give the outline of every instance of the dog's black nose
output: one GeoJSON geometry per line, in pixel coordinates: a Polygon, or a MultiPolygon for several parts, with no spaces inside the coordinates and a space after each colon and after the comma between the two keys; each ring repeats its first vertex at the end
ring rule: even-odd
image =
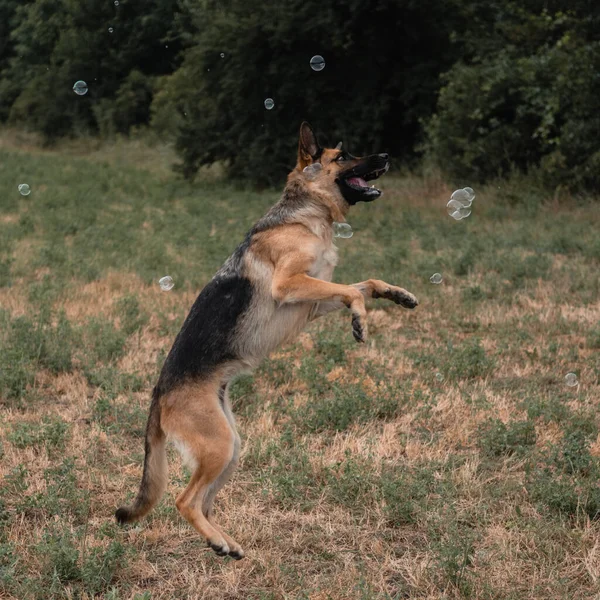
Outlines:
{"type": "Polygon", "coordinates": [[[388,160],[389,158],[389,154],[385,153],[380,153],[379,156],[380,157],[385,160],[388,160]]]}

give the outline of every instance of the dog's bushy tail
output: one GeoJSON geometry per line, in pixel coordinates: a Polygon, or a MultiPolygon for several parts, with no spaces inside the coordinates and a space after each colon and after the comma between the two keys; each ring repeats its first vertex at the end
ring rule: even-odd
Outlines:
{"type": "Polygon", "coordinates": [[[145,439],[145,455],[143,473],[139,491],[132,505],[128,507],[121,507],[116,511],[115,516],[119,524],[123,524],[135,521],[148,514],[160,499],[166,488],[167,480],[166,436],[161,427],[160,419],[159,393],[156,386],[153,391],[145,439]]]}

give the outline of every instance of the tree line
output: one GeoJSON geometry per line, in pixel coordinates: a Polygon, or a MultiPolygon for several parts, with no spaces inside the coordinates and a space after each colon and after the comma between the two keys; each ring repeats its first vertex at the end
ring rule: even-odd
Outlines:
{"type": "Polygon", "coordinates": [[[135,127],[150,127],[163,138],[174,142],[181,160],[176,169],[192,178],[201,166],[222,160],[231,176],[261,184],[280,184],[293,162],[299,123],[307,119],[334,144],[343,139],[355,154],[386,150],[400,162],[411,166],[424,158],[440,165],[451,177],[482,181],[518,171],[531,174],[545,184],[579,190],[600,188],[600,3],[595,0],[357,0],[334,1],[288,0],[276,4],[247,0],[0,0],[0,122],[37,130],[50,142],[64,136],[128,134],[135,127]],[[313,55],[324,56],[325,68],[317,72],[308,65],[313,55]],[[78,79],[87,82],[88,92],[80,97],[71,89],[78,79]],[[265,109],[266,98],[274,100],[273,109],[265,109]]]}

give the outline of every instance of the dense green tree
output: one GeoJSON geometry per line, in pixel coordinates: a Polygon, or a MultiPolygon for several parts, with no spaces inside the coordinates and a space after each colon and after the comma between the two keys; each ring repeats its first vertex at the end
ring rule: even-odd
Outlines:
{"type": "Polygon", "coordinates": [[[183,64],[163,85],[155,103],[155,122],[177,131],[177,147],[183,159],[181,170],[189,177],[202,165],[221,159],[229,164],[231,176],[267,183],[280,183],[293,163],[299,123],[306,118],[334,144],[343,138],[355,154],[386,150],[403,159],[413,156],[420,129],[419,121],[431,114],[439,85],[439,74],[451,66],[458,54],[458,46],[450,41],[456,10],[451,0],[424,3],[416,0],[350,0],[344,3],[309,0],[290,0],[275,5],[255,0],[204,1],[185,4],[192,26],[192,42],[185,53],[183,64]],[[312,55],[323,55],[327,66],[318,73],[308,66],[312,55]],[[276,104],[272,110],[265,110],[264,101],[270,96],[276,104]],[[444,19],[431,17],[435,13],[444,14],[444,19]]]}
{"type": "Polygon", "coordinates": [[[504,175],[514,170],[535,172],[544,183],[574,188],[600,188],[600,5],[584,0],[572,2],[566,11],[560,9],[564,3],[533,0],[519,2],[503,1],[470,4],[470,29],[462,40],[465,54],[444,76],[444,86],[440,94],[436,114],[429,124],[429,151],[447,171],[461,178],[480,179],[504,175]]]}
{"type": "Polygon", "coordinates": [[[129,0],[121,0],[116,6],[112,0],[37,0],[18,9],[18,22],[11,34],[14,55],[2,72],[4,83],[0,88],[0,106],[10,105],[9,119],[13,122],[23,123],[40,131],[50,138],[79,131],[128,131],[130,126],[147,122],[154,76],[170,72],[177,66],[178,42],[173,38],[172,27],[177,0],[152,0],[143,4],[129,0]],[[73,84],[80,79],[88,82],[89,90],[86,96],[76,96],[72,90],[73,84]]]}

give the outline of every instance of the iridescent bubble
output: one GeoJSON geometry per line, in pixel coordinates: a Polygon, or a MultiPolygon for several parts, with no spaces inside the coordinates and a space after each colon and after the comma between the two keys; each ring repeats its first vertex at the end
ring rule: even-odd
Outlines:
{"type": "Polygon", "coordinates": [[[334,237],[339,238],[345,238],[347,239],[353,237],[353,231],[351,225],[347,223],[343,222],[334,222],[333,225],[334,237]]]}
{"type": "Polygon", "coordinates": [[[435,375],[435,379],[436,377],[437,381],[442,382],[444,379],[444,377],[442,373],[438,372],[435,375]]]}
{"type": "Polygon", "coordinates": [[[325,67],[325,62],[324,58],[320,55],[314,55],[310,60],[310,64],[311,68],[315,71],[320,71],[324,69],[325,67]]]}
{"type": "Polygon", "coordinates": [[[169,291],[174,287],[174,283],[173,279],[169,276],[164,276],[159,280],[159,284],[162,290],[165,291],[169,291]]]}
{"type": "Polygon", "coordinates": [[[442,275],[439,273],[434,273],[430,278],[430,282],[434,284],[438,284],[442,283],[443,279],[442,275]]]}
{"type": "Polygon", "coordinates": [[[565,381],[566,385],[570,387],[574,387],[578,385],[578,379],[576,374],[572,372],[569,372],[565,377],[565,381]]]}
{"type": "Polygon", "coordinates": [[[311,181],[315,179],[322,170],[322,164],[317,162],[309,165],[304,168],[303,172],[307,178],[311,181]]]}
{"type": "Polygon", "coordinates": [[[273,109],[275,104],[273,99],[272,98],[268,98],[264,100],[264,105],[267,110],[269,110],[273,109]]]}
{"type": "Polygon", "coordinates": [[[113,27],[109,27],[108,30],[109,33],[113,33],[114,31],[113,27]]]}
{"type": "Polygon", "coordinates": [[[19,193],[23,196],[28,196],[31,192],[30,186],[27,184],[23,183],[18,185],[18,189],[19,193]]]}
{"type": "Polygon", "coordinates": [[[88,91],[88,86],[86,82],[82,80],[78,80],[73,86],[73,90],[76,94],[81,96],[86,94],[88,91]]]}
{"type": "Polygon", "coordinates": [[[220,56],[222,59],[225,58],[225,53],[220,53],[220,56]]]}

